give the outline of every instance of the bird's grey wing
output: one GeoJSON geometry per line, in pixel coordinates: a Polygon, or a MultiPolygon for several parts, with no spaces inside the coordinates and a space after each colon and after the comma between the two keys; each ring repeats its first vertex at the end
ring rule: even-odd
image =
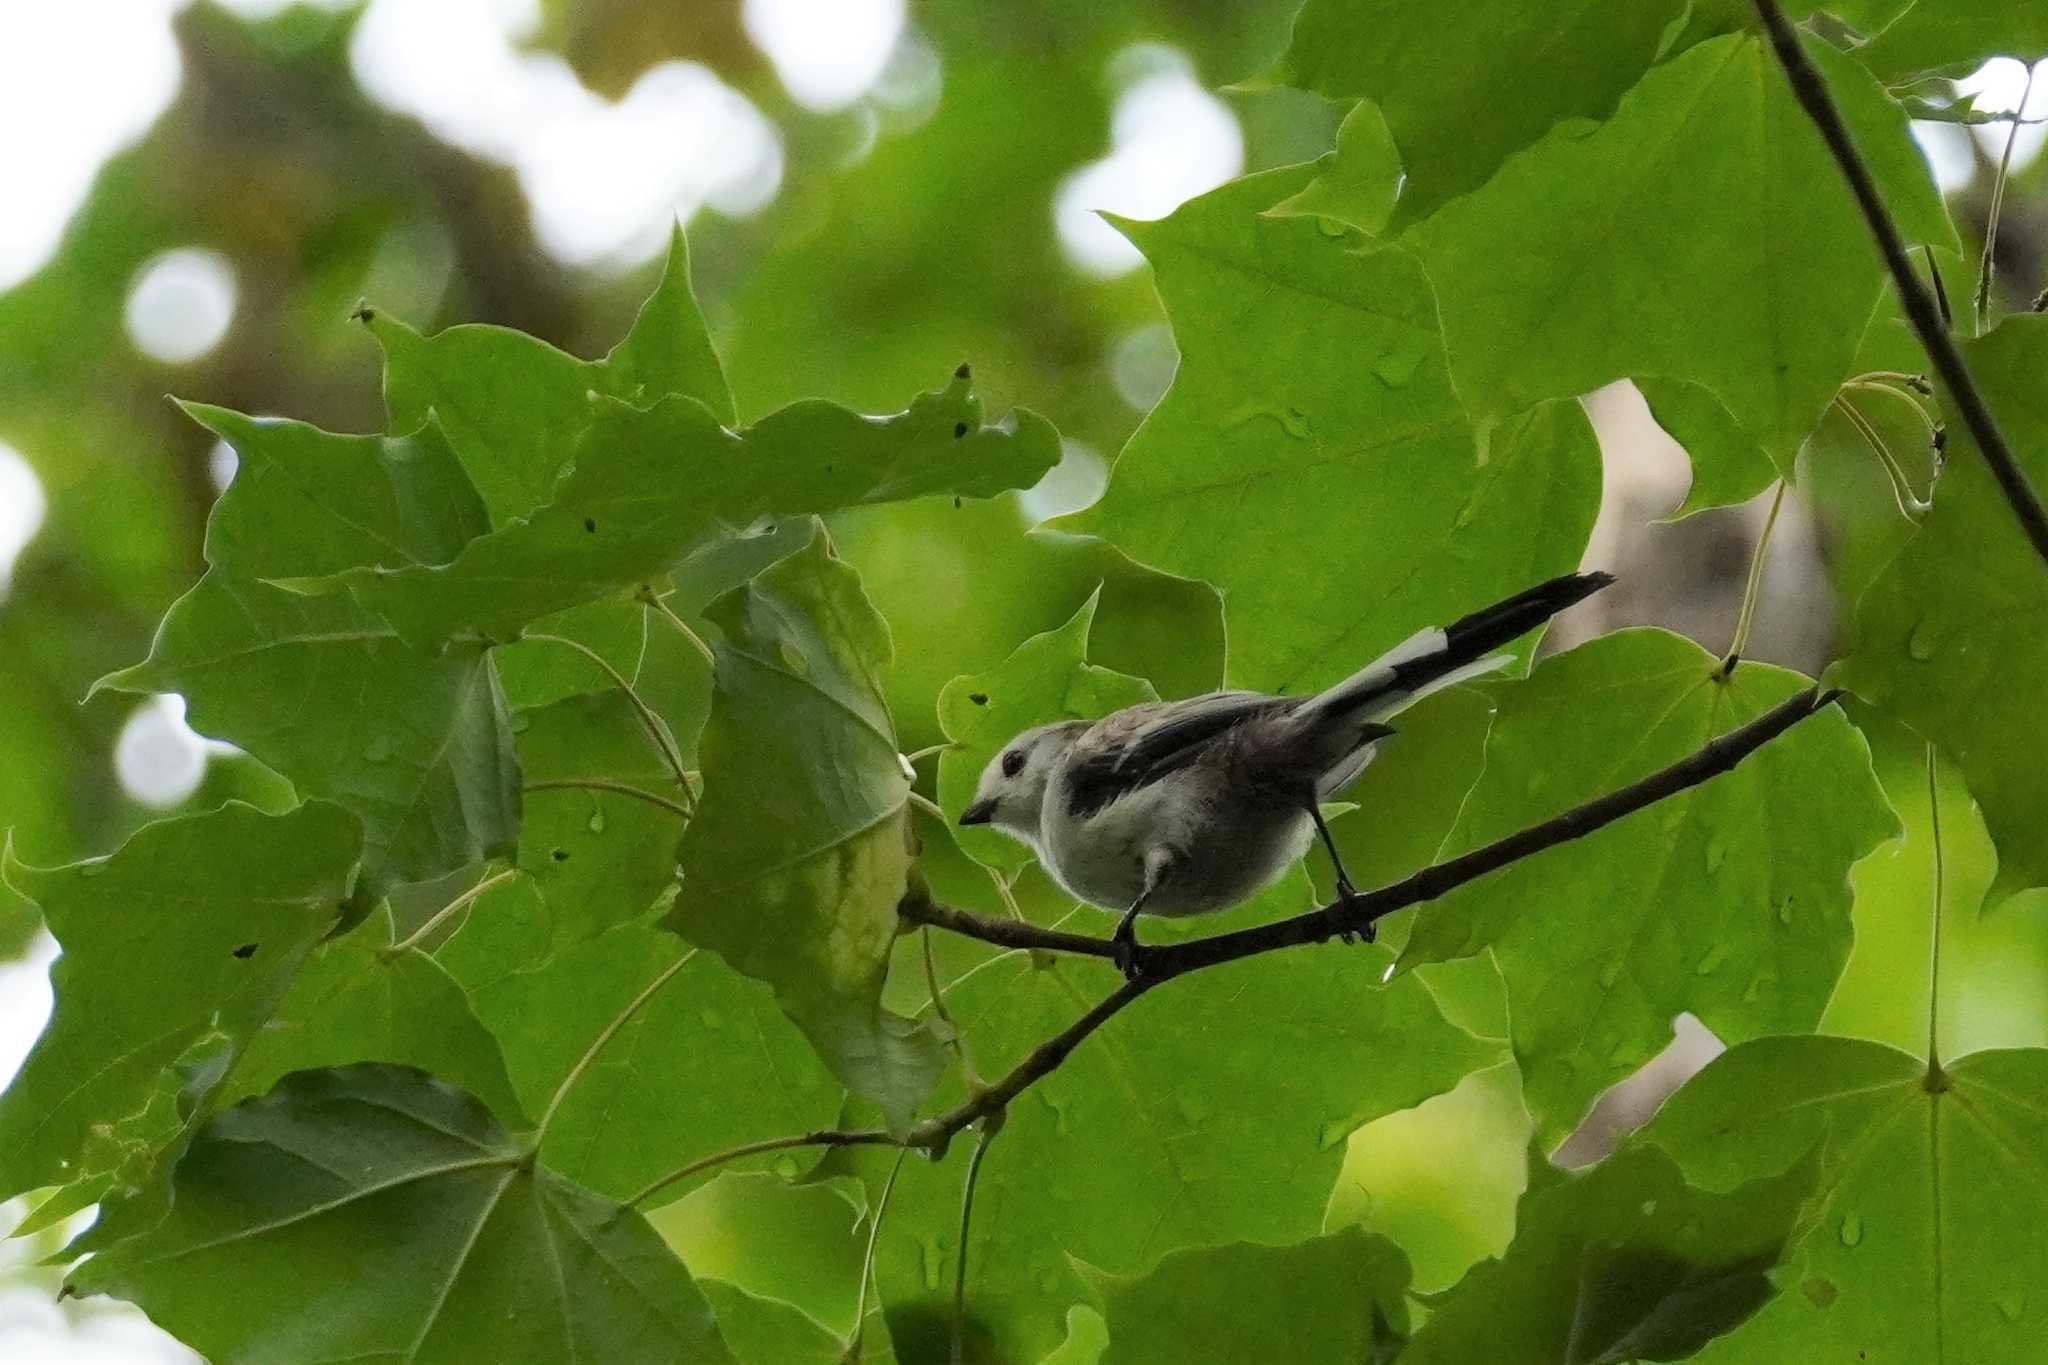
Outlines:
{"type": "Polygon", "coordinates": [[[1245,691],[1217,692],[1184,701],[1134,708],[1105,719],[1082,737],[1067,765],[1066,796],[1075,815],[1086,815],[1193,762],[1209,745],[1245,722],[1296,706],[1298,700],[1245,691]]]}

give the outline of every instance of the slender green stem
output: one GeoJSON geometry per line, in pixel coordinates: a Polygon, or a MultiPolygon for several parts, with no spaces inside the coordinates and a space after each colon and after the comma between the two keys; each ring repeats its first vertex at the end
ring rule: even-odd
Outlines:
{"type": "Polygon", "coordinates": [[[1816,128],[1844,176],[1891,275],[1906,314],[1943,383],[1951,405],[1963,421],[2036,555],[2048,565],[2048,512],[2022,468],[1949,331],[1940,299],[1921,283],[1910,262],[1903,239],[1820,74],[1776,0],[1753,0],[1754,6],[1795,97],[1816,128]]]}
{"type": "Polygon", "coordinates": [[[904,755],[905,760],[914,764],[923,759],[945,751],[953,746],[947,742],[924,747],[904,755]]]}
{"type": "Polygon", "coordinates": [[[1846,383],[1852,386],[1867,382],[1885,382],[1902,385],[1921,395],[1932,395],[1933,389],[1931,382],[1925,375],[1893,370],[1871,370],[1854,376],[1846,383]]]}
{"type": "Polygon", "coordinates": [[[1723,677],[1732,672],[1745,650],[1752,626],[1769,545],[1786,495],[1788,484],[1782,477],[1777,483],[1775,494],[1753,550],[1741,606],[1729,649],[1722,666],[1723,677]]]}
{"type": "MultiPolygon", "coordinates": [[[[527,782],[523,788],[528,791],[579,789],[609,792],[627,796],[667,810],[687,820],[692,813],[691,806],[631,785],[607,779],[595,778],[581,778],[527,782]]],[[[686,796],[689,791],[687,785],[684,789],[686,796]]]]}
{"type": "Polygon", "coordinates": [[[716,670],[716,655],[704,639],[659,596],[649,589],[643,589],[639,595],[641,601],[651,606],[671,624],[693,647],[707,665],[716,670]]]}
{"type": "Polygon", "coordinates": [[[1898,509],[1908,520],[1917,522],[1927,512],[1929,504],[1919,499],[1896,459],[1868,419],[1839,393],[1833,401],[1836,408],[1873,454],[1887,475],[1898,509]]]}
{"type": "Polygon", "coordinates": [[[1936,419],[1921,403],[1914,393],[1892,383],[1857,380],[1853,380],[1843,385],[1845,389],[1888,396],[1906,405],[1913,413],[1919,422],[1931,435],[1938,430],[1939,425],[1936,419]]]}
{"type": "Polygon", "coordinates": [[[651,1182],[624,1202],[628,1206],[637,1206],[668,1187],[698,1173],[747,1156],[781,1150],[815,1146],[894,1145],[924,1145],[903,1143],[885,1130],[823,1130],[755,1141],[725,1149],[694,1160],[651,1182]]]}
{"type": "Polygon", "coordinates": [[[1989,298],[1995,270],[1995,250],[2010,166],[2023,115],[2034,81],[2035,68],[2030,65],[2018,106],[2015,110],[1991,190],[1975,299],[1976,331],[1980,335],[1985,331],[1989,306],[1989,298]]]}
{"type": "Polygon", "coordinates": [[[1021,924],[1029,922],[1015,897],[1012,882],[1006,878],[995,868],[985,868],[1007,912],[1014,921],[1021,924]]]}
{"type": "Polygon", "coordinates": [[[491,890],[521,875],[516,867],[506,869],[486,878],[455,897],[406,937],[379,950],[380,958],[387,961],[395,958],[422,942],[451,917],[459,913],[491,890]]]}
{"type": "Polygon", "coordinates": [[[1939,992],[1943,906],[1945,891],[1945,867],[1938,794],[1938,755],[1934,744],[1928,743],[1925,756],[1931,835],[1932,869],[1932,894],[1928,1039],[1928,1058],[1931,1073],[1939,1074],[1941,1067],[1938,1040],[1939,992]]]}
{"type": "Polygon", "coordinates": [[[533,1140],[533,1149],[538,1151],[556,1114],[567,1097],[599,1054],[651,999],[701,951],[694,947],[680,954],[677,960],[656,976],[597,1036],[560,1082],[537,1125],[533,1140]]]}
{"type": "Polygon", "coordinates": [[[670,768],[680,786],[687,792],[689,785],[684,765],[659,717],[638,693],[630,681],[599,653],[581,642],[567,637],[541,632],[523,634],[522,639],[546,641],[567,647],[583,655],[604,673],[625,696],[637,715],[644,730],[659,755],[670,768]]]}
{"type": "Polygon", "coordinates": [[[908,802],[919,810],[943,824],[945,820],[945,813],[936,803],[914,790],[907,792],[908,802]]]}
{"type": "Polygon", "coordinates": [[[849,1354],[857,1347],[863,1335],[867,1301],[883,1218],[889,1205],[894,1186],[910,1149],[904,1147],[899,1152],[881,1189],[870,1221],[869,1234],[864,1252],[851,1335],[846,1345],[849,1354]]]}
{"type": "Polygon", "coordinates": [[[992,1139],[1001,1126],[1001,1111],[994,1111],[982,1120],[975,1146],[970,1155],[964,1179],[959,1228],[959,1239],[954,1290],[950,1365],[964,1365],[965,1293],[971,1221],[974,1197],[983,1161],[992,1139]]]}

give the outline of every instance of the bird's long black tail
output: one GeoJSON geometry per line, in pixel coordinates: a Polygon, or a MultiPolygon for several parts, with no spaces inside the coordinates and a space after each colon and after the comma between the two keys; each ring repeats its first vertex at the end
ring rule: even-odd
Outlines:
{"type": "Polygon", "coordinates": [[[1324,717],[1371,722],[1441,688],[1493,670],[1508,661],[1494,652],[1616,580],[1606,572],[1561,575],[1441,628],[1422,631],[1347,679],[1316,697],[1304,710],[1324,717]]]}

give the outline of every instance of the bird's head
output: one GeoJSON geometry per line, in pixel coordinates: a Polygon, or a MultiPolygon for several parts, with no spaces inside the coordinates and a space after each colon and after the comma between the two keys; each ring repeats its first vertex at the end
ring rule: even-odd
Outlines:
{"type": "Polygon", "coordinates": [[[1041,811],[1052,774],[1074,738],[1086,728],[1086,722],[1061,722],[1022,731],[992,757],[979,777],[974,798],[958,818],[961,825],[989,825],[1036,847],[1040,831],[1041,811]]]}

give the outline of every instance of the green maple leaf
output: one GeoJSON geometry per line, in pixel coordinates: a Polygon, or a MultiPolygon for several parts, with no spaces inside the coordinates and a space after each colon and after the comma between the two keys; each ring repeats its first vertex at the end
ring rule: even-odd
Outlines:
{"type": "Polygon", "coordinates": [[[1589,1172],[1532,1186],[1518,1213],[1516,1238],[1502,1257],[1477,1267],[1442,1297],[1400,1359],[1418,1365],[1458,1365],[1479,1359],[1504,1365],[1617,1365],[1621,1362],[1682,1359],[1752,1317],[1778,1291],[1769,1276],[1800,1228],[1801,1207],[1815,1185],[1815,1163],[1797,1161],[1743,1186],[1708,1193],[1688,1186],[1676,1165],[1660,1152],[1637,1150],[1612,1157],[1589,1172]]]}
{"type": "MultiPolygon", "coordinates": [[[[1734,33],[1700,43],[1646,74],[1598,128],[1566,124],[1509,160],[1489,183],[1416,225],[1402,240],[1420,255],[1436,290],[1455,383],[1477,413],[1505,413],[1627,376],[1683,380],[1703,386],[1723,403],[1736,423],[1785,470],[1842,381],[1851,375],[1858,341],[1883,288],[1885,274],[1835,166],[1760,37],[1734,33]]],[[[1954,250],[1955,235],[1900,109],[1855,61],[1817,42],[1808,46],[1907,239],[1954,250]]]]}
{"type": "MultiPolygon", "coordinates": [[[[1937,743],[1959,763],[1999,848],[2000,866],[1993,899],[2048,881],[2048,830],[2040,816],[2048,806],[2048,736],[2030,694],[2018,681],[2048,665],[2048,575],[2015,520],[1981,452],[1951,414],[1953,450],[1934,489],[1934,506],[1919,530],[1865,591],[1856,614],[1857,647],[1840,668],[1841,681],[1937,743]]],[[[1986,336],[1963,343],[1966,358],[2024,471],[2039,487],[2048,477],[2048,406],[2043,400],[2042,375],[2048,372],[2048,316],[2010,316],[1986,336]]]]}
{"type": "Polygon", "coordinates": [[[820,526],[811,544],[710,605],[707,614],[721,629],[716,690],[701,746],[705,791],[682,847],[683,885],[667,923],[687,939],[716,951],[741,972],[767,982],[833,1069],[851,1088],[882,1106],[894,1125],[904,1125],[941,1067],[937,1041],[926,1029],[881,1008],[880,996],[910,865],[905,807],[910,782],[881,693],[880,675],[891,659],[887,626],[862,594],[856,573],[834,556],[820,526]]]}
{"type": "MultiPolygon", "coordinates": [[[[1527,1100],[1546,1145],[1564,1138],[1598,1094],[1665,1046],[1672,1017],[1688,1009],[1725,1040],[1811,1029],[1820,1017],[1850,949],[1850,866],[1897,829],[1860,736],[1837,711],[1815,716],[1723,775],[1571,843],[1522,860],[1417,911],[1403,963],[1441,961],[1490,950],[1506,979],[1512,1040],[1523,1068],[1527,1100]]],[[[1477,847],[1680,760],[1809,684],[1788,671],[1747,662],[1724,679],[1719,662],[1682,637],[1640,629],[1605,636],[1543,661],[1524,684],[1501,685],[1483,771],[1444,847],[1447,854],[1477,847]]]]}
{"type": "Polygon", "coordinates": [[[355,821],[333,804],[311,803],[276,817],[241,804],[146,826],[110,857],[53,869],[31,869],[6,849],[6,881],[37,904],[63,951],[53,968],[54,1014],[0,1101],[0,1191],[6,1196],[96,1175],[95,1194],[109,1182],[83,1159],[87,1146],[129,1126],[147,1148],[166,1142],[179,1126],[159,1079],[182,1056],[204,1044],[218,1063],[243,1050],[282,1000],[307,952],[339,916],[362,838],[355,821]]]}
{"type": "Polygon", "coordinates": [[[454,1362],[551,1358],[656,1359],[732,1363],[707,1304],[684,1268],[637,1215],[574,1185],[533,1160],[478,1101],[411,1068],[361,1065],[294,1074],[265,1096],[222,1113],[202,1129],[174,1172],[175,1200],[163,1222],[94,1256],[68,1282],[76,1293],[118,1293],[214,1360],[294,1362],[372,1358],[454,1362]]]}
{"type": "Polygon", "coordinates": [[[1261,211],[1308,186],[1315,168],[1297,167],[1246,178],[1192,201],[1161,222],[1121,224],[1152,262],[1184,359],[1172,387],[1117,460],[1108,492],[1095,507],[1054,524],[1104,536],[1142,562],[1216,584],[1224,598],[1231,683],[1268,690],[1304,690],[1332,683],[1421,628],[1451,620],[1578,563],[1598,499],[1596,444],[1576,404],[1548,405],[1478,433],[1451,389],[1429,285],[1415,259],[1397,248],[1358,253],[1305,219],[1261,217],[1261,211]]]}

